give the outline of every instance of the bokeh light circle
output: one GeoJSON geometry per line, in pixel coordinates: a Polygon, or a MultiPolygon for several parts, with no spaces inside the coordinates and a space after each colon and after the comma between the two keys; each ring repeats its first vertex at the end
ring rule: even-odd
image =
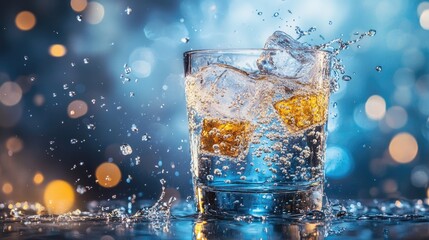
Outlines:
{"type": "Polygon", "coordinates": [[[12,184],[11,184],[7,182],[3,184],[2,188],[2,192],[7,195],[13,192],[13,188],[12,184]]]}
{"type": "Polygon", "coordinates": [[[85,101],[79,100],[74,100],[68,105],[67,112],[69,117],[74,119],[77,118],[84,116],[87,112],[88,110],[88,106],[85,101]]]}
{"type": "Polygon", "coordinates": [[[67,52],[67,50],[65,46],[61,44],[54,44],[50,46],[49,51],[50,55],[54,57],[63,57],[67,52]]]}
{"type": "Polygon", "coordinates": [[[10,156],[13,154],[18,152],[22,150],[23,146],[23,143],[21,139],[15,136],[13,137],[11,137],[6,140],[6,149],[7,149],[10,156]]]}
{"type": "Polygon", "coordinates": [[[91,24],[98,24],[103,20],[105,12],[104,7],[103,5],[98,2],[92,1],[93,2],[89,2],[85,10],[84,15],[84,20],[91,24]]]}
{"type": "Polygon", "coordinates": [[[385,117],[386,125],[393,129],[398,129],[402,127],[407,123],[408,119],[408,115],[405,109],[399,106],[393,106],[387,110],[385,117]]]}
{"type": "Polygon", "coordinates": [[[22,92],[23,94],[21,87],[16,83],[14,82],[8,81],[3,83],[0,87],[0,102],[5,105],[8,106],[12,106],[16,105],[20,101],[22,97],[22,92]]]}
{"type": "Polygon", "coordinates": [[[71,185],[67,182],[63,180],[54,180],[49,183],[46,187],[44,193],[44,202],[47,209],[50,214],[62,214],[70,211],[74,204],[75,198],[74,190],[71,185]]]}
{"type": "Polygon", "coordinates": [[[87,4],[87,0],[71,0],[70,3],[71,8],[75,11],[77,12],[81,12],[86,9],[88,2],[87,4]]]}
{"type": "Polygon", "coordinates": [[[379,120],[383,118],[385,114],[386,110],[386,103],[384,99],[380,96],[376,95],[372,95],[374,96],[369,97],[365,105],[365,111],[368,117],[373,120],[379,120]]]}
{"type": "Polygon", "coordinates": [[[389,153],[393,160],[399,163],[405,164],[411,162],[416,156],[418,152],[418,145],[415,138],[410,134],[405,132],[403,132],[394,136],[390,142],[389,147],[389,153]]]}
{"type": "Polygon", "coordinates": [[[424,10],[420,16],[420,24],[423,29],[428,30],[429,30],[429,9],[425,9],[427,10],[424,10]]]}
{"type": "Polygon", "coordinates": [[[15,23],[18,29],[25,31],[31,30],[35,25],[36,23],[36,18],[34,14],[32,12],[28,11],[22,11],[17,14],[15,19],[15,23]]]}
{"type": "Polygon", "coordinates": [[[108,162],[106,162],[99,165],[96,170],[96,178],[99,185],[106,188],[110,188],[114,187],[120,182],[122,174],[119,168],[116,164],[108,162]]]}
{"type": "Polygon", "coordinates": [[[33,182],[37,185],[41,184],[42,182],[43,184],[44,178],[44,177],[42,173],[38,172],[34,175],[33,180],[33,182]]]}
{"type": "Polygon", "coordinates": [[[353,168],[354,165],[353,160],[351,156],[348,152],[348,151],[343,148],[336,146],[331,146],[326,149],[326,155],[325,172],[327,176],[333,179],[340,179],[345,177],[350,173],[353,168]]]}

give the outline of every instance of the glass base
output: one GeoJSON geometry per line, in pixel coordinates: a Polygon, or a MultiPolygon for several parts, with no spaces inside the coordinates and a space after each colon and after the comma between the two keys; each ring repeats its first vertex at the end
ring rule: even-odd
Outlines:
{"type": "Polygon", "coordinates": [[[226,187],[217,187],[197,186],[196,193],[197,210],[200,214],[226,218],[241,216],[269,217],[270,216],[286,218],[292,218],[300,216],[309,211],[322,209],[323,195],[323,183],[317,183],[305,187],[301,186],[292,188],[291,187],[270,189],[252,188],[241,189],[233,186],[226,187]]]}

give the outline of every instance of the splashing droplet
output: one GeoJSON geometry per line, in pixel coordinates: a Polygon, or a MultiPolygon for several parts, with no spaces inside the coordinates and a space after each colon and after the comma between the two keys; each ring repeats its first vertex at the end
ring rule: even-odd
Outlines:
{"type": "Polygon", "coordinates": [[[81,22],[82,20],[82,15],[77,15],[76,17],[77,21],[81,22]]]}
{"type": "Polygon", "coordinates": [[[352,77],[348,75],[344,75],[343,77],[342,75],[342,80],[346,81],[350,81],[352,78],[352,77]]]}
{"type": "Polygon", "coordinates": [[[139,130],[136,125],[137,124],[132,124],[131,129],[131,131],[136,132],[140,131],[139,130]]]}
{"type": "Polygon", "coordinates": [[[125,8],[125,13],[128,15],[130,15],[132,11],[132,10],[128,5],[126,9],[125,8]]]}
{"type": "Polygon", "coordinates": [[[72,62],[70,63],[71,67],[74,67],[76,65],[74,64],[76,63],[72,62]]]}
{"type": "Polygon", "coordinates": [[[126,156],[127,155],[133,154],[132,153],[133,151],[130,145],[128,144],[122,144],[120,147],[121,153],[126,156]]]}
{"type": "Polygon", "coordinates": [[[145,133],[144,135],[143,133],[142,140],[143,141],[145,142],[150,140],[151,138],[152,137],[147,134],[149,133],[145,133]]]}
{"type": "Polygon", "coordinates": [[[76,96],[76,92],[74,91],[69,91],[69,97],[73,97],[76,96]]]}
{"type": "Polygon", "coordinates": [[[24,60],[26,61],[30,58],[28,56],[24,56],[24,60]]]}
{"type": "Polygon", "coordinates": [[[88,64],[89,62],[89,58],[84,58],[83,60],[84,64],[88,64]]]}
{"type": "Polygon", "coordinates": [[[368,36],[372,36],[371,37],[376,35],[376,30],[372,29],[371,28],[368,32],[368,36]]]}
{"type": "Polygon", "coordinates": [[[72,144],[76,144],[78,141],[78,140],[73,138],[73,139],[70,140],[71,145],[72,144]]]}
{"type": "Polygon", "coordinates": [[[185,38],[181,38],[181,42],[184,43],[188,43],[190,39],[188,38],[190,37],[183,37],[185,38]]]}
{"type": "Polygon", "coordinates": [[[377,72],[381,72],[382,70],[382,66],[376,66],[376,68],[375,68],[377,72]]]}

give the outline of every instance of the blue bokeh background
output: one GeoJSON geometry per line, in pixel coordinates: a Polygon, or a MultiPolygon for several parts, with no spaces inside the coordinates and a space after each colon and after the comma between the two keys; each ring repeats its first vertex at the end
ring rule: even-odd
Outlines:
{"type": "Polygon", "coordinates": [[[429,177],[429,25],[429,2],[400,0],[326,1],[309,0],[299,1],[282,0],[268,1],[189,1],[131,1],[78,1],[88,3],[83,11],[74,10],[70,1],[39,0],[35,1],[18,0],[0,2],[0,84],[13,82],[19,85],[23,97],[14,105],[7,104],[7,88],[0,89],[0,186],[13,185],[13,192],[0,191],[0,199],[22,201],[39,201],[45,185],[55,179],[64,179],[77,189],[86,188],[76,196],[81,203],[94,199],[124,199],[136,197],[140,199],[154,199],[160,194],[160,178],[167,179],[167,195],[173,195],[183,200],[192,194],[186,110],[184,93],[182,55],[185,50],[207,48],[258,48],[263,46],[266,38],[278,29],[296,37],[295,28],[308,29],[315,26],[316,31],[299,40],[315,45],[337,38],[348,40],[358,38],[356,34],[375,28],[377,35],[365,38],[339,55],[346,67],[346,74],[352,77],[351,82],[340,81],[340,89],[331,96],[326,170],[329,183],[328,194],[336,198],[385,198],[392,197],[427,198],[429,177]],[[94,170],[105,161],[113,162],[121,168],[122,180],[115,188],[104,188],[95,183],[94,170]],[[28,31],[20,30],[15,22],[17,14],[25,10],[32,12],[36,18],[36,24],[28,31]],[[82,100],[89,106],[86,114],[78,118],[69,118],[67,107],[75,100],[82,100]],[[48,49],[54,44],[61,44],[68,50],[64,56],[54,58],[48,49]],[[120,151],[121,144],[130,144],[134,153],[124,156],[120,151]],[[38,172],[43,174],[45,181],[39,185],[33,184],[33,176],[38,172]],[[127,73],[125,64],[131,68],[131,73],[127,73]],[[381,66],[383,71],[377,71],[376,66],[381,66]]]}

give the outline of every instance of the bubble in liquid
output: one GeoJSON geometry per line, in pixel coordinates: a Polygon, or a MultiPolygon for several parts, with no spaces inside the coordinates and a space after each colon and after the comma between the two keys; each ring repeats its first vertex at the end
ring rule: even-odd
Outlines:
{"type": "Polygon", "coordinates": [[[213,181],[214,180],[214,176],[212,175],[207,175],[207,177],[206,177],[208,181],[213,181]]]}
{"type": "Polygon", "coordinates": [[[122,144],[120,147],[121,152],[124,156],[132,154],[133,151],[130,145],[128,144],[122,144]]]}
{"type": "Polygon", "coordinates": [[[368,32],[368,36],[372,36],[371,37],[376,35],[376,30],[372,29],[371,28],[368,32]]]}
{"type": "Polygon", "coordinates": [[[329,21],[329,25],[332,25],[334,23],[331,21],[329,21]]]}
{"type": "Polygon", "coordinates": [[[334,102],[333,105],[334,108],[338,107],[337,106],[337,102],[334,102]]]}
{"type": "Polygon", "coordinates": [[[89,58],[84,58],[83,60],[84,64],[88,64],[89,62],[89,58]]]}
{"type": "Polygon", "coordinates": [[[30,58],[28,56],[24,56],[24,60],[26,61],[30,58]]]}
{"type": "Polygon", "coordinates": [[[64,84],[63,87],[64,90],[67,90],[69,88],[68,84],[64,84]]]}
{"type": "Polygon", "coordinates": [[[78,140],[73,138],[73,139],[70,140],[71,145],[72,144],[76,144],[78,141],[78,140]]]}
{"type": "Polygon", "coordinates": [[[346,81],[350,81],[352,78],[352,77],[348,75],[344,75],[343,77],[342,75],[342,80],[346,81]]]}
{"type": "Polygon", "coordinates": [[[376,66],[376,68],[375,68],[377,72],[381,72],[382,70],[382,66],[376,66]]]}
{"type": "Polygon", "coordinates": [[[131,92],[129,93],[130,97],[135,97],[135,93],[133,92],[131,92]]]}
{"type": "Polygon", "coordinates": [[[276,11],[273,15],[273,17],[278,17],[279,15],[278,11],[277,13],[276,11]]]}
{"type": "Polygon", "coordinates": [[[69,97],[73,97],[76,96],[76,92],[74,91],[69,91],[69,97]]]}
{"type": "Polygon", "coordinates": [[[125,13],[128,15],[130,15],[132,11],[132,10],[128,5],[126,9],[125,8],[125,13]]]}
{"type": "Polygon", "coordinates": [[[91,124],[87,124],[87,129],[92,130],[94,130],[96,128],[94,124],[90,123],[91,124]]]}
{"type": "Polygon", "coordinates": [[[184,43],[188,43],[190,39],[188,38],[190,37],[183,37],[182,39],[181,37],[181,42],[184,43]]]}
{"type": "Polygon", "coordinates": [[[84,194],[87,190],[84,186],[78,185],[76,189],[76,192],[80,194],[84,194]]]}
{"type": "Polygon", "coordinates": [[[76,17],[77,21],[81,22],[82,20],[82,15],[77,15],[76,17]]]}
{"type": "Polygon", "coordinates": [[[76,63],[72,62],[70,63],[71,67],[74,67],[76,65],[74,64],[76,63]]]}
{"type": "Polygon", "coordinates": [[[264,13],[261,12],[256,13],[260,16],[264,13]]]}

